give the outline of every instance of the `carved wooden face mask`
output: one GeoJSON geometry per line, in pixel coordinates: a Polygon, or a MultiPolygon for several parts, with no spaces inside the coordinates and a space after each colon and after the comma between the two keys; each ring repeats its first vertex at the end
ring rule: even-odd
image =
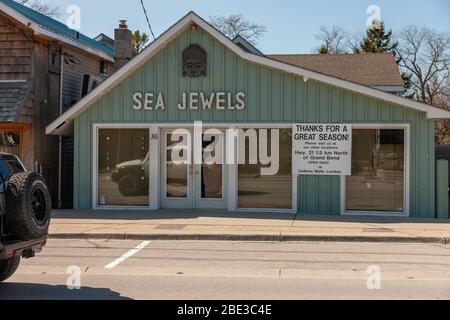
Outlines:
{"type": "Polygon", "coordinates": [[[207,54],[204,49],[197,45],[190,45],[183,53],[183,77],[190,77],[197,78],[202,76],[206,76],[207,68],[207,54]]]}

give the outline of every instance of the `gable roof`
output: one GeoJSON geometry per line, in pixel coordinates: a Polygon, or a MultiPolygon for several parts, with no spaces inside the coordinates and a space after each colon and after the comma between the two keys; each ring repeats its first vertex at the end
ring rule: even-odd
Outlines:
{"type": "Polygon", "coordinates": [[[372,87],[377,87],[390,86],[404,88],[404,83],[401,77],[398,66],[393,55],[385,53],[372,53],[367,54],[306,54],[300,55],[296,54],[290,55],[267,55],[267,57],[314,71],[341,79],[372,87]]]}
{"type": "Polygon", "coordinates": [[[0,81],[0,122],[16,122],[21,112],[23,107],[29,96],[31,92],[32,86],[31,81],[0,81]]]}
{"type": "Polygon", "coordinates": [[[91,106],[102,97],[158,53],[162,49],[166,47],[171,41],[194,24],[195,24],[207,32],[218,41],[241,58],[241,59],[273,69],[303,77],[306,81],[310,79],[388,102],[425,113],[429,119],[450,118],[450,111],[405,98],[379,90],[327,75],[275,60],[264,56],[260,56],[247,52],[237,45],[231,40],[213,27],[194,12],[190,12],[149,45],[145,50],[106,80],[95,89],[57,119],[49,125],[46,129],[47,134],[61,135],[68,134],[73,120],[85,110],[91,106]]]}
{"type": "Polygon", "coordinates": [[[12,0],[0,0],[0,10],[33,30],[36,34],[40,34],[44,36],[49,37],[79,48],[113,62],[114,50],[104,44],[93,39],[85,35],[67,27],[66,25],[54,19],[40,13],[24,5],[12,0]]]}

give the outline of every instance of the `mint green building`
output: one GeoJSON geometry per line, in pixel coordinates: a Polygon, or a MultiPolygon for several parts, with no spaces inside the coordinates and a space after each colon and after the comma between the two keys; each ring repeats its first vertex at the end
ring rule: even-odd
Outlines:
{"type": "Polygon", "coordinates": [[[437,179],[434,136],[436,119],[450,118],[450,112],[401,97],[384,87],[358,83],[311,69],[280,57],[264,55],[242,39],[231,41],[194,13],[189,13],[168,30],[141,53],[47,127],[47,133],[54,135],[73,135],[75,140],[74,209],[90,210],[95,209],[215,209],[231,211],[286,212],[313,215],[375,215],[435,218],[445,216],[445,197],[438,197],[439,191],[448,187],[446,179],[437,179]],[[352,129],[351,159],[348,163],[352,175],[292,175],[294,124],[349,124],[352,129]],[[248,163],[234,163],[231,155],[256,151],[261,157],[261,142],[267,135],[270,151],[278,144],[279,156],[277,170],[271,175],[261,174],[269,165],[260,159],[247,159],[248,163]],[[215,157],[223,160],[213,163],[197,163],[191,160],[213,145],[215,157]],[[241,150],[231,134],[235,130],[241,130],[250,142],[241,150]],[[173,155],[178,155],[188,162],[178,163],[173,155]]]}

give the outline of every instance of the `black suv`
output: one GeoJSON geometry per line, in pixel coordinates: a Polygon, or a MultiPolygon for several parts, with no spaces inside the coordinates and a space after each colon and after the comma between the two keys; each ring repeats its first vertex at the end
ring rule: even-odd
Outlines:
{"type": "Polygon", "coordinates": [[[40,252],[46,243],[51,216],[51,202],[48,189],[41,175],[37,173],[27,171],[21,162],[16,156],[4,153],[0,153],[0,282],[4,281],[14,274],[18,267],[21,258],[29,258],[34,257],[35,253],[40,252]]]}

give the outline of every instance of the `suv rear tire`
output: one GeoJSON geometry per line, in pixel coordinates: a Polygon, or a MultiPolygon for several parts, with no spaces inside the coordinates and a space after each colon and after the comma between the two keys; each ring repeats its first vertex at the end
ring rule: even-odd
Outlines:
{"type": "Polygon", "coordinates": [[[7,260],[0,260],[0,282],[2,282],[6,280],[12,276],[17,270],[20,263],[20,256],[15,256],[7,260]]]}
{"type": "Polygon", "coordinates": [[[136,177],[132,175],[127,175],[123,177],[122,177],[119,182],[119,191],[123,196],[127,197],[136,196],[138,191],[138,181],[136,177]]]}
{"type": "Polygon", "coordinates": [[[37,173],[24,172],[13,175],[8,184],[6,197],[7,201],[6,205],[7,209],[6,215],[7,229],[11,233],[19,240],[26,241],[37,239],[47,235],[51,217],[51,201],[49,191],[41,175],[37,173]]]}

